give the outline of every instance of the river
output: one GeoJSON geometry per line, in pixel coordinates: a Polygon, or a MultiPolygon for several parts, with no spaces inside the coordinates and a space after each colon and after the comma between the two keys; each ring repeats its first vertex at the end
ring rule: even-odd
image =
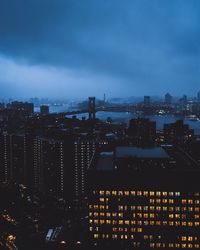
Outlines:
{"type": "MultiPolygon", "coordinates": [[[[163,129],[163,125],[169,123],[173,123],[177,120],[179,119],[183,119],[185,124],[189,124],[190,128],[194,129],[195,134],[196,134],[200,135],[200,121],[194,121],[190,120],[190,119],[172,115],[152,115],[150,116],[146,116],[144,117],[148,118],[153,121],[156,121],[157,130],[161,130],[163,129]]],[[[104,121],[110,116],[114,123],[115,122],[119,122],[128,123],[130,119],[135,118],[138,116],[132,113],[122,112],[108,112],[100,111],[96,113],[96,117],[104,121]]],[[[60,112],[71,111],[68,106],[50,106],[50,113],[56,112],[60,112]]],[[[83,114],[78,114],[77,117],[78,119],[82,119],[82,117],[88,118],[88,113],[81,113],[83,114]]],[[[35,112],[39,112],[39,108],[35,107],[35,112]]],[[[66,116],[70,118],[72,116],[66,116]]]]}

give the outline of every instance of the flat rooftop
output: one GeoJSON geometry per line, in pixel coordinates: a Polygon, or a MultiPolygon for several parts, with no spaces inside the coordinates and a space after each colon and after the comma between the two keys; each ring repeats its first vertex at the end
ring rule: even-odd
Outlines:
{"type": "Polygon", "coordinates": [[[116,147],[115,153],[114,151],[109,151],[101,152],[98,156],[96,164],[96,169],[99,170],[113,170],[113,164],[115,160],[122,158],[122,159],[127,158],[132,158],[145,159],[143,158],[150,159],[167,159],[171,158],[169,156],[164,149],[160,147],[148,148],[128,147],[116,147]]]}
{"type": "Polygon", "coordinates": [[[98,159],[96,167],[96,169],[101,170],[112,170],[113,168],[113,162],[114,156],[114,152],[110,151],[112,152],[101,152],[98,159]]]}
{"type": "Polygon", "coordinates": [[[162,159],[168,159],[170,158],[168,154],[167,155],[166,151],[161,147],[145,148],[131,147],[117,147],[116,150],[115,157],[118,158],[142,158],[157,159],[155,158],[162,159]]]}

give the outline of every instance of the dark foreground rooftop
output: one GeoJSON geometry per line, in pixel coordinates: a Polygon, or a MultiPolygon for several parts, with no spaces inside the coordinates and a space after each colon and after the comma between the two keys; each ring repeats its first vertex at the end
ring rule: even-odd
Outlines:
{"type": "Polygon", "coordinates": [[[163,148],[159,147],[147,148],[129,147],[117,147],[116,150],[116,158],[147,158],[151,159],[156,158],[164,158],[169,159],[169,156],[163,148]]]}

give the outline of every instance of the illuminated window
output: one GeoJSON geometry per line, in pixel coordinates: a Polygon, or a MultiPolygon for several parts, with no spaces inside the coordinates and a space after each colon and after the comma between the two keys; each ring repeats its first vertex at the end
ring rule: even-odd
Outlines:
{"type": "Polygon", "coordinates": [[[99,238],[99,235],[98,234],[94,234],[94,238],[97,239],[99,238]]]}
{"type": "Polygon", "coordinates": [[[125,220],[124,223],[125,225],[129,225],[130,223],[130,221],[129,220],[125,220]]]}
{"type": "Polygon", "coordinates": [[[163,221],[163,226],[167,226],[168,222],[167,221],[163,221]]]}
{"type": "Polygon", "coordinates": [[[188,226],[191,227],[193,226],[193,222],[188,222],[188,226]]]}
{"type": "Polygon", "coordinates": [[[136,192],[135,191],[131,191],[131,195],[134,196],[136,195],[136,192]]]}
{"type": "Polygon", "coordinates": [[[186,241],[187,239],[187,237],[186,236],[182,236],[181,239],[182,241],[186,241]]]}
{"type": "Polygon", "coordinates": [[[123,217],[123,213],[118,213],[118,217],[122,217],[121,218],[123,217]]]}
{"type": "Polygon", "coordinates": [[[119,225],[123,225],[123,220],[119,220],[119,225]]]}
{"type": "Polygon", "coordinates": [[[132,206],[130,207],[132,211],[136,209],[136,206],[132,206]]]}
{"type": "Polygon", "coordinates": [[[155,200],[154,199],[150,199],[150,203],[153,204],[155,203],[155,200]]]}
{"type": "Polygon", "coordinates": [[[117,225],[118,221],[117,223],[117,220],[113,220],[112,223],[113,225],[117,225]]]}
{"type": "Polygon", "coordinates": [[[106,224],[111,224],[111,220],[106,220],[106,224]]]}
{"type": "Polygon", "coordinates": [[[161,192],[157,191],[156,194],[156,196],[161,196],[161,192]]]}
{"type": "Polygon", "coordinates": [[[110,196],[111,192],[110,191],[106,191],[106,195],[109,196],[110,196]]]}

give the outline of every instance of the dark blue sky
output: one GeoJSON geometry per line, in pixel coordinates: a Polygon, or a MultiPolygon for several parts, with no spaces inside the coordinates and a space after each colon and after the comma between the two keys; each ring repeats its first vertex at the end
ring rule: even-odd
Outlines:
{"type": "Polygon", "coordinates": [[[200,87],[200,0],[80,0],[0,0],[0,98],[9,97],[64,97],[71,98],[93,95],[100,97],[105,93],[110,97],[141,96],[145,94],[154,95],[162,95],[169,91],[173,95],[181,95],[185,93],[194,96],[200,87]]]}

